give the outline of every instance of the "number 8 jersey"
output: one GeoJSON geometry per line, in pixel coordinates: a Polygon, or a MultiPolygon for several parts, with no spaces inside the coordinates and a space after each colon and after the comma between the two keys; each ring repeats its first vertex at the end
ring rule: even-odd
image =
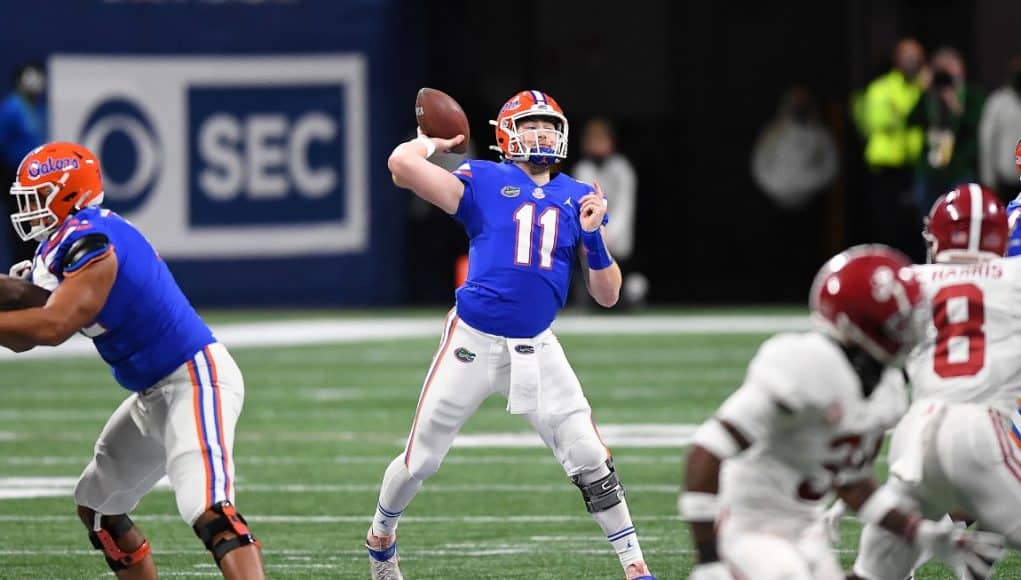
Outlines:
{"type": "Polygon", "coordinates": [[[913,266],[932,308],[932,324],[925,338],[910,355],[906,367],[914,393],[914,399],[933,398],[949,402],[970,402],[986,404],[1002,411],[1009,416],[1017,416],[1018,398],[1021,393],[1021,260],[1014,258],[998,258],[973,264],[930,264],[913,266]]]}
{"type": "Polygon", "coordinates": [[[464,184],[464,193],[454,217],[463,224],[470,239],[469,266],[466,283],[456,291],[458,315],[471,326],[484,332],[504,337],[525,338],[536,336],[551,325],[559,309],[565,304],[573,265],[582,234],[578,201],[593,190],[591,186],[561,173],[540,187],[515,164],[473,160],[465,163],[453,172],[464,184]]]}

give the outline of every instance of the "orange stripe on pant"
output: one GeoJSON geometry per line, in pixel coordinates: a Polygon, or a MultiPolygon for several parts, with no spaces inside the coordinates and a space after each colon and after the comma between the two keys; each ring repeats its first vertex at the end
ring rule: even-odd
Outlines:
{"type": "Polygon", "coordinates": [[[454,314],[451,321],[448,325],[445,339],[441,343],[434,361],[433,366],[428,375],[417,407],[407,448],[405,452],[405,463],[406,467],[410,467],[410,457],[414,443],[414,438],[422,407],[431,384],[438,371],[448,347],[452,341],[452,337],[456,329],[459,318],[454,314]]]}
{"type": "Polygon", "coordinates": [[[211,497],[212,475],[206,457],[210,454],[203,435],[203,424],[201,410],[201,387],[193,360],[188,360],[188,366],[189,374],[192,382],[194,395],[193,399],[194,409],[194,416],[196,424],[196,433],[202,453],[202,462],[206,476],[205,491],[205,506],[212,506],[211,497]]]}
{"type": "Polygon", "coordinates": [[[218,400],[216,406],[216,416],[215,418],[217,426],[218,440],[222,455],[222,467],[224,472],[225,482],[224,489],[225,499],[229,499],[231,486],[233,483],[229,473],[228,467],[230,463],[229,450],[225,443],[225,439],[222,416],[223,400],[218,382],[217,372],[215,362],[208,345],[203,350],[208,363],[211,381],[214,394],[218,400]]]}

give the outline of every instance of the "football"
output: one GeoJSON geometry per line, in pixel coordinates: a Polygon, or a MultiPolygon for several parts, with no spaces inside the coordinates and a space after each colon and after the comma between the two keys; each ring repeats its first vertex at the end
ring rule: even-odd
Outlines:
{"type": "Polygon", "coordinates": [[[466,153],[470,135],[470,131],[467,118],[461,106],[451,97],[445,93],[436,89],[426,87],[419,90],[415,104],[415,112],[418,125],[427,136],[448,139],[464,134],[465,138],[463,142],[450,150],[456,153],[466,153]]]}

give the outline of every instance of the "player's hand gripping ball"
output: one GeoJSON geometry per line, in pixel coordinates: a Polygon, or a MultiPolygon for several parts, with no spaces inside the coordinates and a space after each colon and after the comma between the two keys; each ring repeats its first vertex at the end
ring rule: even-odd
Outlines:
{"type": "Polygon", "coordinates": [[[470,134],[468,120],[462,108],[452,97],[441,91],[426,87],[419,90],[415,104],[415,109],[418,126],[426,136],[444,139],[451,139],[459,135],[464,135],[464,140],[459,144],[453,147],[451,151],[457,153],[466,153],[470,134]]]}

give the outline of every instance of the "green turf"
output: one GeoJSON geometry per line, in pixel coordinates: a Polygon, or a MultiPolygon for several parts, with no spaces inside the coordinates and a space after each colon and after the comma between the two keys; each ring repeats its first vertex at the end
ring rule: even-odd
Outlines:
{"type": "MultiPolygon", "coordinates": [[[[412,417],[420,385],[436,344],[434,338],[315,347],[236,350],[234,354],[245,374],[248,392],[235,446],[239,506],[262,541],[269,578],[368,578],[367,558],[361,546],[385,465],[398,453],[412,417]]],[[[545,449],[455,449],[409,508],[401,526],[402,567],[407,579],[446,578],[591,579],[623,577],[613,552],[585,510],[578,493],[545,449]]],[[[695,423],[705,418],[741,380],[747,362],[764,336],[561,336],[561,340],[586,389],[599,423],[695,423]]],[[[0,477],[76,477],[90,455],[95,436],[125,393],[115,386],[100,361],[57,361],[4,362],[3,404],[0,409],[0,477]]],[[[98,578],[111,576],[74,517],[73,500],[63,497],[0,501],[0,578],[98,578]]],[[[660,579],[686,578],[692,563],[687,529],[676,517],[676,491],[681,481],[682,449],[620,448],[615,453],[646,557],[660,579]]],[[[218,577],[217,570],[189,528],[179,520],[171,493],[156,489],[143,501],[134,515],[151,540],[162,576],[218,577]]],[[[465,427],[466,433],[528,430],[524,420],[504,413],[504,400],[491,399],[465,427]]],[[[858,536],[856,524],[847,521],[841,557],[849,566],[858,536]]],[[[1021,576],[1021,563],[1014,558],[1002,564],[1003,577],[1021,576]]],[[[917,578],[950,578],[933,565],[917,578]]]]}

